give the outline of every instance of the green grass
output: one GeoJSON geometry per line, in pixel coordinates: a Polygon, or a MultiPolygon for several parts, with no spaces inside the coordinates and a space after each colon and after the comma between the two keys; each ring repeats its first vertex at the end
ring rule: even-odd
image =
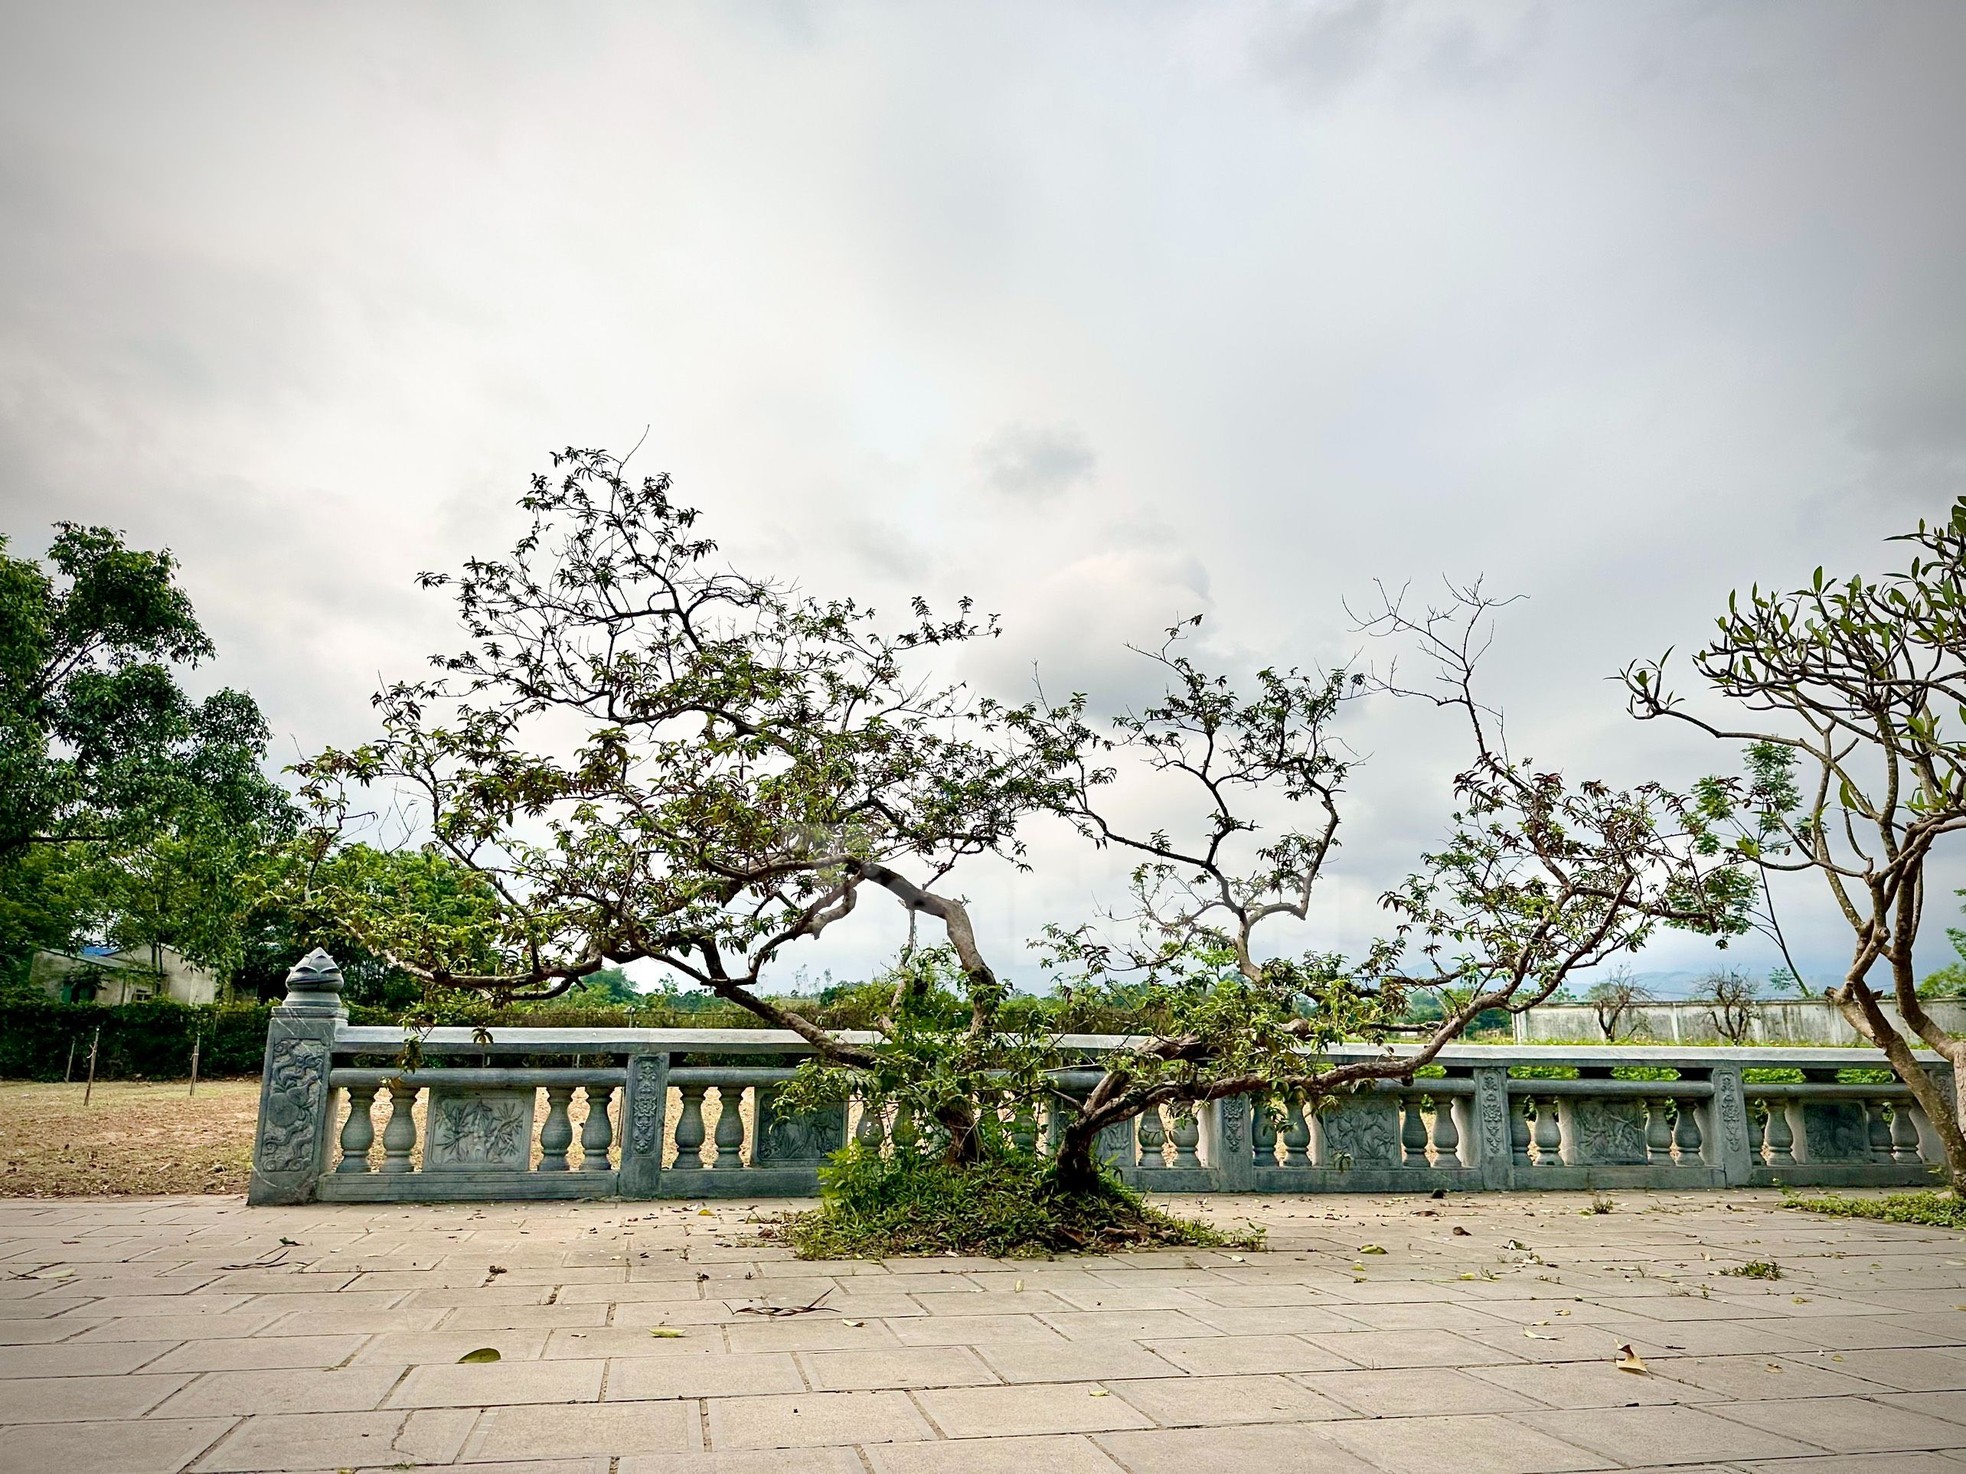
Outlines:
{"type": "Polygon", "coordinates": [[[1847,1197],[1835,1194],[1813,1197],[1792,1196],[1784,1203],[1785,1207],[1836,1216],[1961,1229],[1966,1229],[1966,1204],[1949,1191],[1928,1190],[1874,1197],[1847,1197]]]}
{"type": "Polygon", "coordinates": [[[883,1158],[852,1145],[822,1171],[822,1205],[816,1209],[785,1215],[767,1231],[790,1245],[800,1259],[868,1258],[917,1255],[1029,1258],[1157,1247],[1258,1248],[1262,1232],[1234,1234],[1154,1209],[1114,1179],[1104,1178],[1096,1192],[1070,1195],[1059,1191],[1042,1160],[1012,1157],[959,1167],[924,1158],[883,1158]]]}
{"type": "Polygon", "coordinates": [[[1769,1281],[1780,1280],[1784,1275],[1778,1263],[1771,1261],[1750,1261],[1730,1268],[1723,1268],[1718,1272],[1723,1275],[1769,1281]]]}

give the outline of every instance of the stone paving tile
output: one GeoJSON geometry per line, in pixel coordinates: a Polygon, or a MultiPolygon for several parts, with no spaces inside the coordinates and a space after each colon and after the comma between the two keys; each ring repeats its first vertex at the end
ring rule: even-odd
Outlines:
{"type": "Polygon", "coordinates": [[[1221,1335],[1220,1331],[1180,1310],[1157,1309],[1153,1310],[1104,1310],[1049,1313],[1042,1316],[1043,1322],[1069,1339],[1094,1342],[1221,1335]]]}
{"type": "MultiPolygon", "coordinates": [[[[1872,1394],[1880,1388],[1841,1369],[1802,1357],[1726,1356],[1654,1358],[1650,1363],[1654,1377],[1674,1380],[1732,1399],[1749,1400],[1800,1397],[1872,1394]]],[[[1875,1355],[1896,1353],[1865,1353],[1865,1361],[1875,1355]]]]}
{"type": "Polygon", "coordinates": [[[1352,1409],[1284,1376],[1258,1374],[1238,1376],[1163,1378],[1140,1381],[1116,1381],[1109,1384],[1111,1394],[1122,1398],[1163,1427],[1202,1426],[1314,1421],[1355,1416],[1352,1409]]]}
{"type": "Polygon", "coordinates": [[[604,1401],[721,1397],[805,1391],[808,1385],[794,1356],[788,1353],[758,1353],[689,1358],[642,1358],[609,1362],[604,1401]]]}
{"type": "Polygon", "coordinates": [[[1741,1464],[1742,1474],[1958,1474],[1966,1465],[1966,1455],[1954,1450],[1951,1454],[1927,1452],[1899,1452],[1856,1456],[1842,1455],[1741,1464]]]}
{"type": "Polygon", "coordinates": [[[903,1344],[915,1346],[974,1345],[1021,1342],[1061,1347],[1066,1344],[1066,1337],[1035,1316],[988,1315],[982,1316],[912,1318],[892,1322],[889,1328],[903,1344]]]}
{"type": "Polygon", "coordinates": [[[1333,1370],[1360,1364],[1356,1361],[1309,1340],[1290,1336],[1214,1336],[1142,1342],[1142,1347],[1192,1375],[1220,1375],[1242,1373],[1273,1373],[1333,1370]]]}
{"type": "Polygon", "coordinates": [[[0,1378],[65,1377],[91,1377],[124,1375],[148,1364],[180,1344],[172,1339],[85,1344],[70,1343],[27,1347],[0,1347],[0,1378]]]}
{"type": "MultiPolygon", "coordinates": [[[[176,1417],[242,1416],[250,1414],[359,1411],[376,1410],[408,1369],[403,1367],[360,1366],[329,1370],[299,1377],[289,1370],[214,1371],[198,1377],[157,1408],[157,1416],[176,1417]]],[[[0,1397],[4,1397],[6,1383],[0,1383],[0,1397]]],[[[119,1378],[118,1383],[137,1379],[119,1378]]]]}
{"type": "Polygon", "coordinates": [[[389,1396],[384,1406],[393,1408],[486,1406],[523,1403],[592,1402],[600,1398],[606,1362],[598,1361],[524,1361],[413,1368],[389,1396]]]}
{"type": "Polygon", "coordinates": [[[1154,1426],[1151,1419],[1132,1405],[1092,1382],[1036,1385],[937,1389],[916,1394],[915,1401],[944,1434],[957,1439],[1042,1434],[1083,1433],[1154,1426]]]}
{"type": "MultiPolygon", "coordinates": [[[[1132,1474],[1197,1474],[1218,1470],[1276,1471],[1280,1474],[1383,1474],[1386,1465],[1371,1464],[1333,1439],[1328,1426],[1255,1425],[1232,1428],[1174,1429],[1096,1434],[1093,1441],[1132,1474]]],[[[1473,1473],[1477,1465],[1455,1465],[1456,1474],[1473,1473]]]]}
{"type": "Polygon", "coordinates": [[[985,1343],[975,1348],[980,1358],[1007,1383],[1022,1384],[1184,1375],[1184,1369],[1132,1342],[1103,1345],[1067,1342],[1054,1346],[1023,1342],[985,1343]]]}
{"type": "Polygon", "coordinates": [[[501,1406],[487,1412],[465,1444],[462,1457],[477,1461],[553,1458],[569,1454],[604,1454],[679,1453],[701,1449],[701,1430],[695,1405],[674,1401],[578,1405],[501,1406]]]}
{"type": "Polygon", "coordinates": [[[487,1348],[497,1350],[503,1362],[539,1360],[547,1342],[547,1331],[533,1329],[497,1331],[384,1332],[368,1340],[352,1359],[356,1363],[396,1365],[453,1365],[471,1351],[487,1348]]]}
{"type": "Polygon", "coordinates": [[[232,1341],[205,1341],[182,1344],[147,1365],[148,1371],[221,1371],[271,1369],[327,1369],[347,1362],[367,1341],[360,1334],[313,1337],[261,1337],[232,1341]]]}
{"type": "Polygon", "coordinates": [[[1944,1448],[1966,1445],[1966,1431],[1955,1422],[1919,1410],[1910,1400],[1933,1394],[1902,1394],[1886,1400],[1849,1397],[1800,1399],[1775,1402],[1731,1402],[1714,1408],[1717,1414],[1750,1427],[1778,1432],[1825,1450],[1842,1454],[1944,1448]]]}
{"type": "MultiPolygon", "coordinates": [[[[1819,1442],[1802,1442],[1764,1428],[1733,1422],[1720,1415],[1726,1409],[1662,1406],[1579,1409],[1516,1415],[1516,1421],[1628,1465],[1769,1458],[1811,1454],[1825,1447],[1819,1442]]],[[[1783,1403],[1790,1409],[1801,1404],[1783,1403]]]]}
{"type": "Polygon", "coordinates": [[[1312,1390],[1369,1417],[1501,1412],[1539,1407],[1534,1401],[1468,1373],[1446,1368],[1412,1368],[1299,1374],[1291,1379],[1312,1390]]]}
{"type": "MultiPolygon", "coordinates": [[[[617,1474],[866,1474],[866,1466],[851,1448],[821,1447],[806,1449],[775,1449],[764,1451],[723,1451],[629,1456],[618,1460],[617,1474]]],[[[476,1466],[490,1473],[510,1466],[476,1466]]]]}
{"type": "MultiPolygon", "coordinates": [[[[202,1474],[279,1474],[283,1471],[325,1469],[409,1462],[452,1463],[477,1417],[476,1411],[445,1409],[410,1412],[279,1414],[248,1417],[193,1466],[202,1474]]],[[[223,1424],[193,1425],[224,1428],[223,1424]]]]}
{"type": "Polygon", "coordinates": [[[909,1444],[875,1445],[866,1450],[875,1474],[1124,1474],[1120,1467],[1089,1438],[1078,1435],[1056,1435],[1044,1437],[1006,1437],[909,1444]]]}
{"type": "MultiPolygon", "coordinates": [[[[1304,1339],[1340,1360],[1328,1364],[1333,1369],[1340,1365],[1373,1368],[1429,1366],[1458,1367],[1497,1364],[1520,1364],[1526,1355],[1481,1343],[1451,1331],[1390,1330],[1311,1334],[1304,1339]]],[[[1289,1370],[1320,1368],[1279,1368],[1289,1370]]]]}
{"type": "Polygon", "coordinates": [[[1455,1417],[1423,1417],[1342,1422],[1324,1425],[1322,1432],[1387,1474],[1555,1474],[1606,1467],[1604,1457],[1573,1442],[1524,1425],[1512,1416],[1474,1415],[1455,1417]]]}
{"type": "MultiPolygon", "coordinates": [[[[0,1380],[0,1426],[35,1423],[134,1419],[152,1410],[191,1380],[190,1374],[138,1374],[104,1378],[85,1377],[15,1378],[0,1380]]],[[[175,1416],[192,1417],[201,1415],[196,1411],[180,1410],[175,1416]]]]}
{"type": "Polygon", "coordinates": [[[7,1429],[0,1447],[4,1447],[8,1468],[18,1470],[70,1469],[93,1474],[177,1474],[232,1426],[228,1420],[148,1420],[140,1422],[110,1422],[75,1424],[41,1424],[7,1429]]]}
{"type": "Polygon", "coordinates": [[[718,1449],[759,1449],[924,1441],[935,1435],[907,1394],[894,1391],[853,1391],[724,1398],[707,1404],[712,1447],[718,1449]]]}
{"type": "Polygon", "coordinates": [[[1608,1359],[1602,1362],[1469,1368],[1468,1374],[1550,1407],[1575,1409],[1712,1402],[1723,1395],[1662,1376],[1644,1375],[1621,1371],[1608,1359]]]}
{"type": "Polygon", "coordinates": [[[814,1390],[899,1389],[993,1385],[1000,1380],[971,1350],[961,1347],[938,1347],[805,1352],[796,1356],[814,1390]]]}

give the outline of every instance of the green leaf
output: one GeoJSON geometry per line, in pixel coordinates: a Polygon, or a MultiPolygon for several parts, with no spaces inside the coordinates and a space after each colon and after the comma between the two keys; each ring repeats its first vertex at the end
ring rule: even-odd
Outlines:
{"type": "Polygon", "coordinates": [[[494,1363],[502,1360],[501,1354],[496,1348],[486,1347],[469,1351],[458,1359],[458,1364],[473,1364],[494,1363]]]}

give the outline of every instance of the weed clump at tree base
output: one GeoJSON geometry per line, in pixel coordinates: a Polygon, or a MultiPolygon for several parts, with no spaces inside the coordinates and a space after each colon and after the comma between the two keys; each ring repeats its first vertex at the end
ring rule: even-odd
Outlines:
{"type": "Polygon", "coordinates": [[[1790,1196],[1784,1203],[1784,1207],[1838,1216],[1966,1230],[1966,1202],[1951,1192],[1934,1190],[1894,1194],[1877,1197],[1849,1197],[1835,1194],[1813,1197],[1790,1196]]]}
{"type": "Polygon", "coordinates": [[[967,1257],[1034,1258],[1063,1254],[1095,1254],[1156,1247],[1260,1248],[1261,1230],[1233,1234],[1153,1208],[1109,1175],[1092,1192],[1061,1191],[1042,1159],[1008,1155],[960,1166],[916,1156],[885,1158],[854,1145],[841,1152],[822,1173],[822,1205],[815,1209],[789,1214],[767,1228],[766,1234],[788,1244],[801,1260],[955,1254],[967,1257]]]}

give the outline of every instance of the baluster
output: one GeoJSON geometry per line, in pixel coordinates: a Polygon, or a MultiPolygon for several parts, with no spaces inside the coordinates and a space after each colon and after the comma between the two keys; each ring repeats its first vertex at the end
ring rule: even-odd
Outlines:
{"type": "Polygon", "coordinates": [[[1138,1118],[1137,1136],[1141,1153],[1140,1164],[1143,1169],[1161,1168],[1165,1165],[1162,1149],[1165,1138],[1165,1130],[1159,1106],[1151,1106],[1138,1118]]]}
{"type": "Polygon", "coordinates": [[[1535,1128],[1536,1164],[1540,1167],[1553,1167],[1560,1162],[1561,1134],[1558,1113],[1558,1103],[1555,1097],[1537,1098],[1535,1128]]]}
{"type": "Polygon", "coordinates": [[[573,1139],[569,1110],[573,1086],[547,1086],[548,1113],[539,1135],[542,1158],[536,1170],[544,1172],[563,1172],[569,1170],[568,1150],[573,1139]]]}
{"type": "Polygon", "coordinates": [[[1527,1112],[1530,1101],[1526,1095],[1509,1094],[1510,1131],[1512,1163],[1517,1167],[1527,1167],[1532,1165],[1529,1149],[1532,1138],[1527,1112]]]}
{"type": "Polygon", "coordinates": [[[1793,1131],[1789,1119],[1786,1099],[1778,1097],[1770,1097],[1765,1100],[1767,1119],[1765,1134],[1768,1151],[1768,1161],[1771,1166],[1788,1166],[1796,1163],[1793,1151],[1793,1131]]]}
{"type": "Polygon", "coordinates": [[[1893,1103],[1890,1127],[1893,1160],[1901,1164],[1917,1165],[1922,1161],[1921,1146],[1912,1101],[1899,1100],[1893,1103]]]}
{"type": "Polygon", "coordinates": [[[1459,1129],[1455,1118],[1453,1097],[1437,1095],[1430,1099],[1434,1113],[1432,1139],[1435,1166],[1446,1167],[1459,1165],[1459,1129]]]}
{"type": "Polygon", "coordinates": [[[613,1140],[612,1123],[609,1114],[615,1086],[590,1084],[583,1088],[588,1110],[581,1134],[582,1161],[580,1170],[598,1172],[610,1171],[609,1150],[613,1140]]]}
{"type": "Polygon", "coordinates": [[[1037,1123],[1030,1104],[1027,1100],[1014,1100],[1011,1106],[1012,1114],[1008,1130],[1010,1143],[1014,1150],[1022,1154],[1035,1154],[1037,1142],[1037,1123]]]}
{"type": "MultiPolygon", "coordinates": [[[[716,1157],[712,1167],[723,1170],[740,1169],[744,1166],[742,1152],[745,1133],[742,1111],[743,1088],[730,1085],[721,1085],[717,1087],[719,1111],[714,1134],[716,1157]]],[[[873,1148],[878,1151],[878,1118],[876,1114],[877,1139],[873,1148]]]]}
{"type": "Polygon", "coordinates": [[[1311,1130],[1309,1122],[1310,1103],[1286,1101],[1285,1105],[1284,1156],[1283,1166],[1311,1166],[1311,1130]]]}
{"type": "Polygon", "coordinates": [[[1883,1099],[1874,1099],[1868,1102],[1868,1134],[1872,1162],[1889,1165],[1893,1158],[1892,1134],[1885,1115],[1890,1103],[1883,1099]]]}
{"type": "Polygon", "coordinates": [[[694,1170],[703,1168],[701,1150],[705,1140],[705,1131],[702,1110],[706,1089],[704,1085],[691,1083],[679,1086],[682,1104],[675,1132],[677,1152],[674,1170],[694,1170]]]}
{"type": "Polygon", "coordinates": [[[885,1139],[885,1131],[880,1111],[872,1103],[862,1100],[860,1114],[854,1133],[854,1142],[869,1154],[879,1155],[885,1139]]]}
{"type": "Polygon", "coordinates": [[[417,1131],[412,1112],[417,1088],[396,1082],[389,1085],[391,1112],[383,1133],[385,1160],[380,1169],[383,1173],[407,1173],[413,1170],[412,1155],[416,1145],[417,1131]]]}
{"type": "Polygon", "coordinates": [[[911,1106],[904,1100],[898,1104],[890,1132],[890,1139],[897,1155],[913,1152],[920,1139],[920,1135],[911,1106]]]}
{"type": "Polygon", "coordinates": [[[1199,1138],[1199,1125],[1196,1117],[1190,1110],[1175,1115],[1172,1127],[1171,1138],[1175,1149],[1173,1167],[1196,1167],[1200,1165],[1197,1149],[1199,1138]]]}
{"type": "Polygon", "coordinates": [[[1671,1165],[1673,1143],[1670,1098],[1652,1098],[1644,1102],[1648,1115],[1645,1140],[1649,1162],[1656,1165],[1671,1165]]]}
{"type": "Polygon", "coordinates": [[[1409,1166],[1428,1166],[1427,1150],[1428,1134],[1422,1111],[1424,1097],[1417,1092],[1411,1092],[1402,1097],[1403,1117],[1401,1135],[1403,1162],[1409,1166]]]}
{"type": "Polygon", "coordinates": [[[371,1170],[367,1155],[375,1139],[372,1109],[378,1085],[348,1086],[349,1111],[340,1135],[341,1158],[336,1170],[343,1173],[365,1173],[371,1170]]]}
{"type": "Polygon", "coordinates": [[[1689,1166],[1695,1164],[1699,1159],[1703,1137],[1698,1123],[1696,1104],[1692,1098],[1675,1098],[1676,1122],[1674,1137],[1680,1165],[1689,1166]]]}
{"type": "Polygon", "coordinates": [[[1274,1102],[1265,1098],[1252,1098],[1250,1115],[1252,1147],[1255,1165],[1259,1167],[1275,1167],[1276,1161],[1277,1123],[1273,1115],[1274,1102]]]}

